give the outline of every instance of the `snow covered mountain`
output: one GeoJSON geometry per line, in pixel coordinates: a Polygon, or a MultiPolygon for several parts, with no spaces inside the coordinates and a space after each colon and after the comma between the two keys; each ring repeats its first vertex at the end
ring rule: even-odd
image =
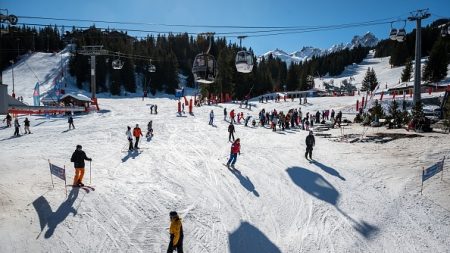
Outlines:
{"type": "Polygon", "coordinates": [[[378,44],[379,40],[372,32],[368,32],[362,36],[355,35],[350,42],[346,44],[342,43],[334,45],[328,49],[321,49],[310,46],[305,46],[300,50],[289,54],[284,51],[280,49],[275,49],[277,50],[267,52],[258,58],[259,60],[263,59],[268,59],[269,55],[271,55],[284,61],[289,65],[293,62],[298,63],[310,59],[315,56],[319,56],[328,54],[336,52],[343,50],[347,48],[352,49],[359,46],[368,47],[373,47],[378,44]]]}

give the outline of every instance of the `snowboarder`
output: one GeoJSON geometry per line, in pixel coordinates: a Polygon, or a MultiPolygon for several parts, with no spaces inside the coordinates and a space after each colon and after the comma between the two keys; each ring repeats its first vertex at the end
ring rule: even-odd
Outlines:
{"type": "Polygon", "coordinates": [[[4,120],[3,118],[3,123],[6,119],[7,127],[11,127],[12,126],[11,121],[12,121],[12,117],[8,112],[6,116],[4,120]]]}
{"type": "Polygon", "coordinates": [[[31,132],[29,128],[30,126],[30,120],[29,122],[28,118],[25,118],[24,122],[25,134],[31,134],[31,132]]]}
{"type": "Polygon", "coordinates": [[[235,132],[235,128],[232,121],[231,121],[229,126],[228,128],[229,136],[229,140],[231,143],[231,139],[232,137],[234,142],[235,141],[234,132],[235,132]]]}
{"type": "Polygon", "coordinates": [[[152,124],[152,120],[150,120],[147,126],[147,131],[146,136],[147,138],[152,137],[153,137],[153,131],[152,124]]]}
{"type": "Polygon", "coordinates": [[[225,107],[224,109],[224,121],[226,121],[227,114],[227,110],[225,107]]]}
{"type": "Polygon", "coordinates": [[[133,138],[131,131],[131,127],[129,126],[127,126],[127,130],[126,133],[129,144],[129,149],[127,150],[132,151],[133,149],[133,140],[132,136],[133,138]]]}
{"type": "Polygon", "coordinates": [[[309,155],[309,159],[312,159],[312,154],[313,148],[315,145],[315,139],[313,135],[313,131],[309,131],[309,135],[307,136],[305,141],[306,145],[306,147],[305,158],[308,159],[308,153],[309,155]]]}
{"type": "Polygon", "coordinates": [[[144,136],[143,135],[141,131],[141,129],[140,129],[138,124],[136,124],[136,126],[133,130],[133,135],[135,138],[135,143],[134,147],[135,149],[139,149],[138,145],[140,136],[144,136]]]}
{"type": "Polygon", "coordinates": [[[239,154],[240,156],[240,140],[238,137],[231,146],[230,158],[229,159],[226,165],[229,167],[231,165],[234,169],[234,166],[237,160],[237,155],[239,154]]]}
{"type": "Polygon", "coordinates": [[[210,118],[209,125],[213,125],[214,115],[214,113],[212,109],[210,113],[210,118]]]}
{"type": "Polygon", "coordinates": [[[73,117],[71,116],[69,116],[68,120],[69,126],[69,130],[70,130],[72,126],[74,130],[75,128],[73,121],[73,117]]]}
{"type": "Polygon", "coordinates": [[[85,185],[82,182],[84,174],[85,168],[84,170],[85,164],[84,160],[92,161],[92,159],[87,157],[84,151],[82,151],[82,146],[77,144],[76,149],[72,155],[71,160],[74,163],[75,173],[73,185],[76,186],[81,187],[85,185]]]}
{"type": "Polygon", "coordinates": [[[19,122],[17,117],[15,117],[14,124],[15,130],[14,132],[14,136],[20,136],[19,132],[20,126],[19,122]]]}
{"type": "Polygon", "coordinates": [[[168,248],[167,253],[171,253],[175,250],[179,253],[183,253],[183,237],[184,237],[183,233],[183,229],[181,221],[176,211],[171,211],[169,215],[171,223],[169,233],[170,231],[170,240],[168,248]]]}

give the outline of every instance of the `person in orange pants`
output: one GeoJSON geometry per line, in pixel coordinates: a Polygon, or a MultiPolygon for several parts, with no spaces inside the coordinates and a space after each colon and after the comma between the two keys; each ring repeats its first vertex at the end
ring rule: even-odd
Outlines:
{"type": "Polygon", "coordinates": [[[84,160],[92,161],[92,159],[87,157],[84,151],[82,151],[82,146],[77,144],[76,149],[72,155],[71,160],[74,163],[75,173],[73,185],[80,187],[85,185],[82,182],[82,181],[84,174],[85,168],[84,170],[85,164],[84,160]]]}

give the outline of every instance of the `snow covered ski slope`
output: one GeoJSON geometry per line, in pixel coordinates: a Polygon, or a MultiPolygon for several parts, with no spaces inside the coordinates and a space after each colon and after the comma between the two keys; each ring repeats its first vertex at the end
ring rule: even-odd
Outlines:
{"type": "MultiPolygon", "coordinates": [[[[449,135],[436,134],[392,141],[385,144],[336,142],[317,137],[312,163],[304,159],[304,142],[307,132],[296,129],[273,133],[270,129],[236,126],[236,137],[241,138],[241,152],[236,165],[239,172],[229,170],[222,165],[227,159],[230,146],[227,131],[228,123],[220,116],[224,107],[242,110],[232,105],[209,106],[195,108],[194,116],[176,117],[176,100],[156,98],[150,101],[159,105],[159,114],[150,115],[147,104],[139,98],[100,99],[104,112],[74,117],[75,130],[68,131],[67,118],[30,117],[32,134],[11,139],[12,129],[1,129],[0,134],[2,180],[0,184],[1,207],[0,252],[165,252],[168,240],[169,212],[176,209],[182,217],[185,234],[185,251],[190,252],[401,252],[448,252],[450,216],[448,173],[444,175],[444,182],[438,177],[427,181],[423,197],[419,193],[421,167],[429,165],[450,152],[449,135]],[[69,159],[77,144],[81,144],[88,156],[93,158],[92,169],[94,191],[88,192],[69,188],[69,198],[65,198],[62,181],[55,179],[55,189],[51,188],[47,158],[57,165],[66,165],[70,184],[74,171],[69,159]],[[143,138],[140,153],[123,153],[127,143],[125,135],[126,127],[139,123],[143,130],[148,120],[153,120],[154,136],[149,143],[143,138]],[[215,126],[208,126],[209,112],[212,108],[216,112],[215,126]]],[[[265,109],[285,110],[299,105],[289,102],[264,104],[265,109]]],[[[337,98],[318,98],[309,100],[311,104],[302,111],[321,109],[320,100],[332,100],[337,98]]],[[[364,130],[356,126],[345,131],[359,134],[364,130]]],[[[337,129],[331,133],[340,134],[337,129]]]]}
{"type": "MultiPolygon", "coordinates": [[[[139,97],[99,98],[101,112],[74,116],[75,129],[69,131],[66,117],[29,116],[32,134],[13,138],[13,129],[0,127],[0,175],[0,252],[166,252],[169,239],[169,211],[177,210],[183,222],[185,252],[205,253],[350,252],[450,252],[450,174],[446,163],[443,176],[437,175],[425,182],[423,196],[420,191],[422,167],[427,167],[450,154],[449,135],[438,133],[412,135],[404,130],[369,129],[354,125],[328,131],[334,138],[316,137],[312,163],[304,158],[306,132],[297,128],[274,132],[267,128],[236,125],[236,137],[241,139],[241,155],[237,157],[236,170],[230,170],[223,165],[228,159],[231,144],[228,140],[228,122],[223,121],[223,107],[256,117],[260,109],[283,111],[299,107],[298,102],[264,103],[249,111],[234,104],[224,104],[194,108],[194,115],[176,116],[177,101],[166,95],[143,100],[139,97]],[[66,166],[68,184],[72,184],[74,170],[70,158],[77,144],[81,144],[88,157],[92,157],[92,190],[67,187],[69,197],[65,197],[63,180],[53,177],[55,188],[51,186],[48,160],[59,166],[66,166]],[[139,152],[127,152],[126,127],[139,124],[144,133],[149,120],[153,120],[154,137],[149,140],[142,138],[139,152]],[[382,143],[372,141],[350,143],[339,137],[358,136],[377,136],[377,134],[396,134],[402,138],[382,143]],[[158,114],[150,114],[148,104],[158,104],[158,114]],[[208,125],[210,110],[215,112],[214,126],[208,125]]],[[[308,98],[309,105],[301,105],[303,113],[333,108],[337,110],[353,105],[357,97],[308,98]]],[[[34,78],[25,70],[17,73],[29,81],[34,78]]],[[[83,183],[89,184],[89,162],[83,183]]],[[[47,66],[48,73],[57,66],[47,66]]],[[[22,126],[25,115],[18,118],[22,126]]],[[[29,89],[18,85],[17,90],[29,89]]],[[[350,120],[352,115],[344,114],[350,120]]]]}

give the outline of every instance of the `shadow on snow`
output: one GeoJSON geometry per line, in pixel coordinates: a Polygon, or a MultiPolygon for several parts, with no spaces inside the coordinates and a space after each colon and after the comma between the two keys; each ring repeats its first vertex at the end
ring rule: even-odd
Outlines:
{"type": "Polygon", "coordinates": [[[281,253],[281,250],[273,243],[257,228],[244,220],[236,230],[229,234],[229,247],[230,253],[247,253],[251,252],[266,253],[281,253]]]}
{"type": "Polygon", "coordinates": [[[286,170],[293,182],[309,194],[319,199],[335,206],[336,210],[338,211],[353,223],[353,228],[359,233],[366,238],[369,238],[378,231],[378,228],[363,221],[360,222],[355,220],[352,218],[338,207],[338,202],[340,194],[324,177],[316,173],[300,167],[291,167],[286,170]]]}
{"type": "Polygon", "coordinates": [[[319,162],[314,160],[314,161],[310,162],[315,165],[324,171],[333,176],[337,177],[342,180],[345,181],[346,181],[346,179],[340,175],[340,173],[334,169],[323,164],[319,162]]]}
{"type": "Polygon", "coordinates": [[[229,169],[232,173],[234,175],[237,177],[242,186],[250,192],[251,192],[257,197],[259,197],[260,196],[258,192],[256,191],[255,187],[251,181],[248,177],[249,176],[243,176],[239,170],[231,169],[229,167],[229,169]]]}
{"type": "Polygon", "coordinates": [[[54,213],[50,206],[45,197],[41,196],[32,203],[37,213],[39,218],[40,226],[41,231],[38,236],[39,237],[47,224],[48,228],[45,234],[45,238],[50,238],[53,234],[57,226],[62,222],[68,217],[70,213],[73,213],[73,217],[77,214],[77,210],[73,206],[74,203],[78,196],[79,188],[72,188],[68,197],[58,208],[54,213]]]}

